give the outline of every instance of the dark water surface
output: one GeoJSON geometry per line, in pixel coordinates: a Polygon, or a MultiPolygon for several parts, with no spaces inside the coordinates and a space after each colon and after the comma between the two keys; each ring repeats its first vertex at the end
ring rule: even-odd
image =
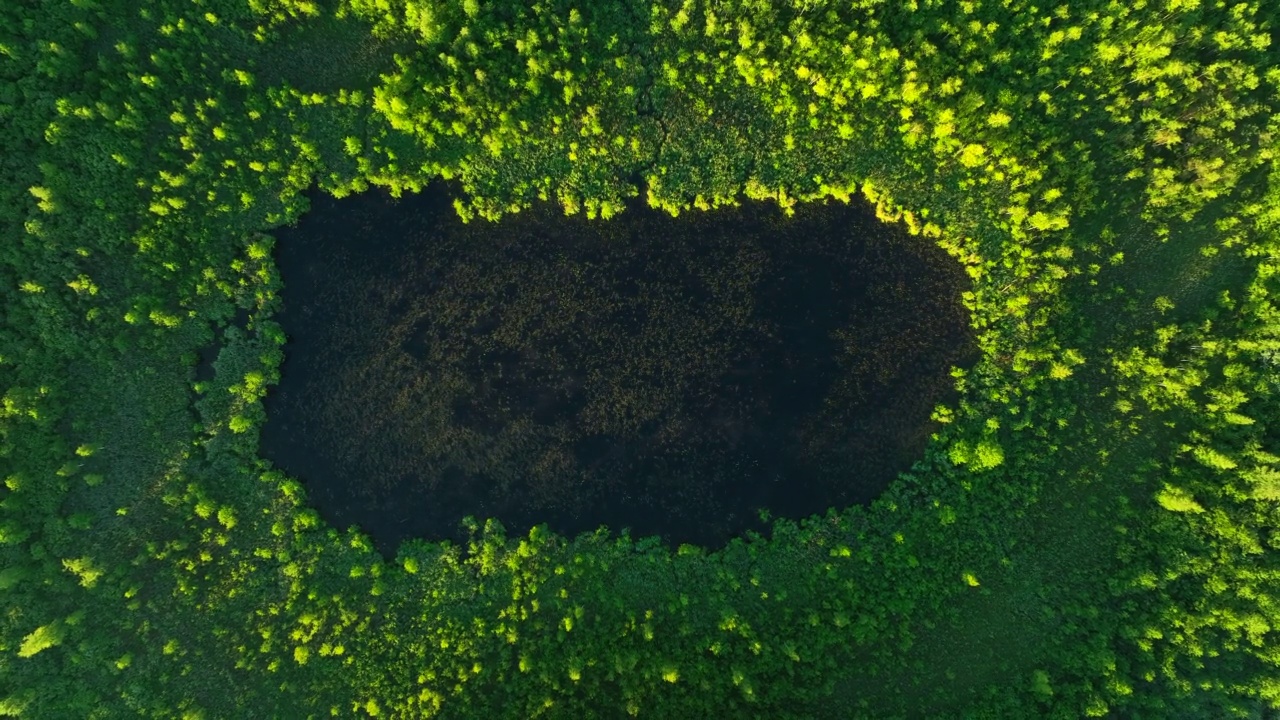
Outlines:
{"type": "Polygon", "coordinates": [[[564,217],[558,206],[541,206],[496,223],[458,221],[443,187],[396,201],[376,191],[340,201],[320,194],[298,225],[278,231],[277,257],[286,289],[280,321],[289,337],[281,383],[268,397],[261,453],[308,486],[312,501],[334,526],[359,525],[385,553],[409,537],[462,539],[461,517],[498,517],[512,534],[543,522],[567,535],[604,526],[676,542],[718,545],[758,523],[762,507],[776,516],[797,517],[870,501],[919,456],[933,428],[928,415],[953,390],[949,368],[974,360],[973,339],[959,297],[968,284],[961,268],[932,244],[880,223],[865,203],[799,206],[793,219],[764,203],[673,218],[637,204],[607,222],[564,217]]]}

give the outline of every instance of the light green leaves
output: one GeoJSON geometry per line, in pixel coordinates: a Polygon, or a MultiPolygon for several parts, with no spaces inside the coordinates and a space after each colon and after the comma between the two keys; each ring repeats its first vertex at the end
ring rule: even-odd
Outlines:
{"type": "Polygon", "coordinates": [[[65,637],[65,627],[60,620],[49,624],[40,626],[23,638],[18,653],[19,657],[30,658],[43,651],[61,644],[65,637]]]}
{"type": "Polygon", "coordinates": [[[1183,513],[1203,513],[1204,509],[1194,498],[1190,492],[1184,489],[1166,484],[1154,497],[1160,506],[1169,511],[1183,513]]]}

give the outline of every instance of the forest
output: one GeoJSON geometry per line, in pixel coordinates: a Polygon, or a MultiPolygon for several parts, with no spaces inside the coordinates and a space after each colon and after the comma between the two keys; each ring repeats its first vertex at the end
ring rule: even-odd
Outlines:
{"type": "Polygon", "coordinates": [[[1043,5],[1024,0],[177,0],[8,0],[0,4],[0,271],[0,715],[30,718],[608,717],[935,718],[1272,718],[1280,708],[1280,75],[1277,18],[1269,0],[1095,0],[1043,5]],[[442,182],[452,189],[451,212],[469,228],[554,207],[569,221],[612,227],[645,208],[681,221],[759,203],[799,217],[820,204],[858,203],[955,264],[976,358],[949,369],[953,393],[931,409],[928,442],[876,498],[801,517],[774,517],[726,542],[672,544],[603,527],[569,534],[543,523],[516,530],[482,514],[463,519],[461,538],[415,537],[384,550],[365,532],[322,515],[308,483],[265,457],[269,405],[291,352],[283,246],[314,205],[374,193],[409,199],[442,182]]]}

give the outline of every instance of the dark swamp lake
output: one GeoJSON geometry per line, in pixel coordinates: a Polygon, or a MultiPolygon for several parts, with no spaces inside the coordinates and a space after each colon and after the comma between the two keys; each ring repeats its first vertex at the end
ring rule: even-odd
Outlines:
{"type": "Polygon", "coordinates": [[[289,338],[279,385],[268,394],[261,454],[306,484],[313,504],[339,529],[357,524],[385,554],[406,538],[464,540],[463,516],[496,517],[514,535],[542,523],[567,536],[606,525],[612,531],[714,547],[749,529],[763,530],[760,513],[797,518],[871,501],[921,454],[933,427],[929,413],[954,392],[950,367],[971,365],[977,354],[959,294],[969,286],[961,267],[931,243],[879,222],[866,202],[800,205],[789,219],[772,204],[746,203],[738,208],[669,216],[636,203],[609,221],[564,216],[559,207],[545,204],[495,223],[458,220],[445,187],[395,200],[378,191],[340,200],[319,193],[297,225],[277,231],[276,257],[285,286],[279,320],[289,338]]]}

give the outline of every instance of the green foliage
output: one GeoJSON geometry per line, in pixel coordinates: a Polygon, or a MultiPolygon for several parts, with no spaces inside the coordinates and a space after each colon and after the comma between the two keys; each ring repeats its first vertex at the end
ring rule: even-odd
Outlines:
{"type": "Polygon", "coordinates": [[[16,655],[21,658],[29,658],[35,656],[43,651],[61,644],[65,636],[64,626],[59,622],[54,622],[37,628],[23,638],[16,655]]]}
{"type": "Polygon", "coordinates": [[[1247,717],[1280,705],[1280,532],[1280,310],[1280,107],[1280,69],[1267,3],[1092,1],[1055,6],[977,2],[605,3],[346,0],[331,15],[325,3],[286,0],[0,2],[0,454],[1,714],[29,717],[595,717],[819,717],[1247,717]],[[476,522],[468,547],[414,541],[388,564],[361,534],[328,527],[306,504],[305,488],[256,457],[263,402],[283,359],[270,231],[306,210],[302,190],[410,192],[439,177],[458,182],[463,216],[496,217],[542,198],[605,219],[638,194],[674,214],[755,198],[793,204],[862,192],[882,215],[950,252],[974,281],[963,301],[980,336],[983,361],[955,378],[958,392],[925,456],[873,507],[840,509],[717,548],[667,550],[654,541],[598,533],[563,539],[542,528],[511,538],[494,522],[476,522]],[[391,69],[359,86],[295,87],[276,50],[288,42],[324,50],[321,22],[382,38],[355,49],[391,69]],[[213,379],[194,384],[190,357],[216,342],[213,379]]]}

